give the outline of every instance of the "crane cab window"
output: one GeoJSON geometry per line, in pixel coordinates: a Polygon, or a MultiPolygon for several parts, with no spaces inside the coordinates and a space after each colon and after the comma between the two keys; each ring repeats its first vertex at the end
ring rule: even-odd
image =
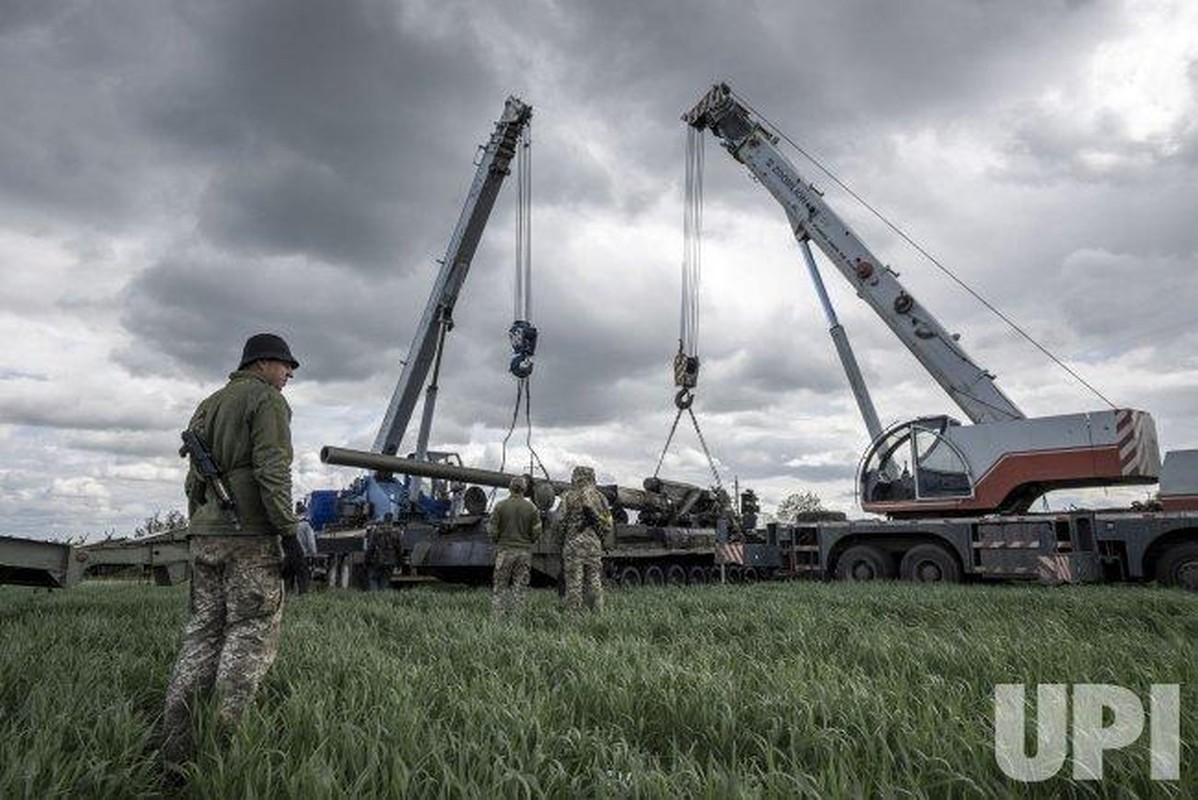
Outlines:
{"type": "Polygon", "coordinates": [[[914,423],[912,424],[916,470],[916,483],[918,498],[923,499],[972,496],[973,491],[972,482],[964,458],[948,440],[941,436],[942,428],[937,430],[914,423]]]}
{"type": "Polygon", "coordinates": [[[967,464],[956,447],[942,435],[947,428],[958,423],[946,417],[922,419],[893,427],[876,440],[866,457],[861,475],[861,495],[865,502],[878,503],[963,497],[972,497],[973,487],[967,464]]]}
{"type": "Polygon", "coordinates": [[[915,499],[914,481],[910,472],[911,456],[911,426],[903,425],[890,430],[876,440],[865,461],[861,482],[862,496],[866,502],[887,502],[915,499]]]}

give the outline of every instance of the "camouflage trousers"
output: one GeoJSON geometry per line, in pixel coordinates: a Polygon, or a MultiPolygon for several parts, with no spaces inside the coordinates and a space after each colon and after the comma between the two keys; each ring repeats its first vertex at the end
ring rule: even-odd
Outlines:
{"type": "Polygon", "coordinates": [[[595,611],[601,611],[603,604],[602,569],[602,545],[595,533],[588,529],[580,532],[567,534],[563,549],[563,565],[565,576],[565,601],[567,610],[580,611],[585,597],[586,606],[595,611]]]}
{"type": "Polygon", "coordinates": [[[284,586],[280,577],[281,551],[277,536],[246,535],[216,536],[192,536],[189,546],[192,569],[190,589],[190,615],[167,690],[162,723],[163,755],[171,761],[182,761],[189,753],[190,703],[197,694],[211,692],[216,696],[219,723],[226,726],[235,724],[252,701],[260,681],[276,658],[283,607],[284,586]]]}
{"type": "Polygon", "coordinates": [[[497,619],[503,615],[505,602],[509,611],[518,614],[522,611],[525,592],[529,584],[531,567],[531,552],[514,548],[499,547],[496,552],[493,576],[492,607],[492,618],[497,619]]]}

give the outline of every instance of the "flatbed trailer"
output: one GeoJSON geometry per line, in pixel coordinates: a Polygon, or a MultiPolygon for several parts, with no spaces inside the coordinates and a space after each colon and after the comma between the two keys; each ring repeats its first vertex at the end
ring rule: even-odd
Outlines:
{"type": "Polygon", "coordinates": [[[157,585],[168,585],[181,582],[187,578],[188,547],[186,539],[180,534],[169,533],[140,539],[117,539],[88,544],[77,544],[4,536],[0,536],[0,583],[49,588],[70,588],[89,574],[101,569],[138,566],[148,570],[157,585]]]}

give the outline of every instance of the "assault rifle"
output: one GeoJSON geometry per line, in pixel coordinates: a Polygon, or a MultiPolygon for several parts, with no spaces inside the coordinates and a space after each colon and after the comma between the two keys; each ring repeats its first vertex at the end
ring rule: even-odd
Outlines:
{"type": "Polygon", "coordinates": [[[235,499],[231,494],[225,481],[220,467],[207,444],[199,433],[188,428],[181,433],[183,444],[179,452],[181,458],[190,456],[192,465],[212,489],[222,510],[227,514],[237,530],[242,530],[235,499]]]}

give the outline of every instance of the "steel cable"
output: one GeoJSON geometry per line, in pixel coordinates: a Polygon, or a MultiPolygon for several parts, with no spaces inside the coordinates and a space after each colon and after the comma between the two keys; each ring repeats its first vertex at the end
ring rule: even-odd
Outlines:
{"type": "Polygon", "coordinates": [[[733,92],[733,97],[763,122],[776,135],[785,141],[826,176],[960,287],[1058,366],[1114,410],[1117,406],[1108,398],[1039,342],[1014,321],[965,282],[910,236],[835,175],[831,170],[799,145],[757,109],[741,94],[733,92]]]}

